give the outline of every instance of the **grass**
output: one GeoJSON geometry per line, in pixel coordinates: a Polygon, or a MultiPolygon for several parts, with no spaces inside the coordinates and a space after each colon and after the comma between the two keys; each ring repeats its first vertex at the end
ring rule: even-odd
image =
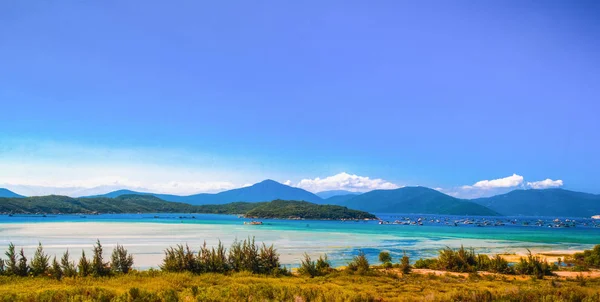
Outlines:
{"type": "Polygon", "coordinates": [[[325,276],[311,278],[302,276],[271,277],[247,273],[236,273],[228,275],[210,273],[197,275],[188,272],[174,273],[155,271],[145,271],[110,277],[87,277],[65,278],[60,281],[49,278],[39,278],[0,277],[0,301],[308,301],[490,301],[494,300],[515,301],[600,301],[600,279],[587,279],[583,282],[575,278],[571,280],[548,278],[541,280],[526,280],[504,276],[482,276],[474,274],[464,277],[447,275],[439,276],[413,274],[403,276],[395,272],[380,272],[367,275],[360,275],[335,272],[325,276]]]}

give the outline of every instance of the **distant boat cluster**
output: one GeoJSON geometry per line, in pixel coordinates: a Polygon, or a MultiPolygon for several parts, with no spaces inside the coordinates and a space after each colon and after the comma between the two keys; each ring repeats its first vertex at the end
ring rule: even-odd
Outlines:
{"type": "Polygon", "coordinates": [[[480,218],[468,218],[454,219],[450,217],[444,217],[440,218],[432,217],[398,217],[400,218],[393,221],[389,220],[379,220],[378,224],[382,225],[386,225],[390,224],[395,225],[415,225],[419,226],[426,225],[443,225],[450,226],[471,225],[477,227],[493,227],[509,225],[532,226],[554,228],[568,228],[580,226],[587,227],[596,227],[600,228],[600,221],[594,221],[600,219],[600,215],[592,217],[592,220],[586,219],[579,221],[567,218],[562,220],[557,218],[552,220],[536,219],[529,219],[525,218],[521,219],[515,218],[488,218],[484,217],[480,218]]]}

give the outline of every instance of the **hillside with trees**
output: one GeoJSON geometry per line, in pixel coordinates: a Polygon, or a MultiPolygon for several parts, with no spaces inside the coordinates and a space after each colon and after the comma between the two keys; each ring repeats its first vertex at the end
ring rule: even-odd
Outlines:
{"type": "Polygon", "coordinates": [[[376,219],[375,216],[366,212],[349,209],[341,206],[319,205],[303,201],[293,201],[277,200],[269,202],[237,202],[219,205],[193,205],[182,203],[165,201],[154,196],[146,195],[122,195],[115,198],[98,197],[94,198],[73,198],[65,196],[51,195],[47,196],[20,198],[0,198],[0,213],[11,214],[93,214],[116,213],[200,213],[223,214],[236,214],[254,218],[274,218],[325,219],[329,220],[352,219],[376,219]]]}

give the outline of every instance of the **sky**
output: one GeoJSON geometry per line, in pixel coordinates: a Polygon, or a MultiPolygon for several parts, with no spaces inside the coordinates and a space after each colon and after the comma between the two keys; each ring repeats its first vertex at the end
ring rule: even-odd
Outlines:
{"type": "Polygon", "coordinates": [[[596,1],[283,1],[0,1],[0,186],[25,195],[60,194],[75,196],[125,187],[179,194],[220,191],[272,179],[315,192],[336,189],[362,191],[420,185],[465,198],[489,195],[517,188],[557,187],[600,194],[600,38],[600,2],[596,1]]]}

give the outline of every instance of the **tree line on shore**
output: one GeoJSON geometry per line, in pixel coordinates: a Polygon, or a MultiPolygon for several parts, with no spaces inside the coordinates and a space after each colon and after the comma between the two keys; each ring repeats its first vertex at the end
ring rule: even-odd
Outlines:
{"type": "MultiPolygon", "coordinates": [[[[195,274],[214,273],[249,272],[255,274],[279,276],[292,274],[289,269],[280,264],[279,255],[273,245],[256,244],[253,237],[242,241],[235,240],[228,250],[220,241],[216,247],[208,248],[205,242],[196,253],[187,245],[179,245],[167,248],[160,269],[166,272],[190,272],[195,274]]],[[[455,250],[448,248],[440,250],[437,258],[419,259],[412,266],[406,252],[395,265],[389,252],[383,251],[379,254],[380,267],[371,266],[365,254],[361,251],[343,268],[344,272],[363,275],[372,273],[378,269],[398,268],[402,274],[409,274],[413,268],[423,268],[455,272],[468,272],[487,271],[502,274],[512,274],[529,275],[539,279],[553,274],[553,271],[560,269],[557,265],[530,253],[512,266],[499,255],[491,256],[475,253],[473,249],[466,249],[462,247],[455,250]]],[[[59,280],[65,277],[84,277],[88,276],[99,277],[127,274],[133,270],[134,258],[122,245],[117,244],[113,250],[109,261],[104,261],[103,248],[98,239],[92,249],[92,255],[89,259],[83,250],[78,262],[72,261],[68,249],[59,260],[46,254],[40,242],[30,262],[21,248],[18,253],[14,244],[10,243],[5,253],[6,259],[0,259],[0,275],[25,277],[30,276],[48,276],[59,280]]],[[[305,253],[298,269],[298,274],[313,277],[326,275],[340,270],[333,268],[326,254],[315,260],[305,253]]],[[[591,249],[567,258],[565,262],[573,263],[586,269],[593,268],[600,268],[600,244],[591,249]]]]}

